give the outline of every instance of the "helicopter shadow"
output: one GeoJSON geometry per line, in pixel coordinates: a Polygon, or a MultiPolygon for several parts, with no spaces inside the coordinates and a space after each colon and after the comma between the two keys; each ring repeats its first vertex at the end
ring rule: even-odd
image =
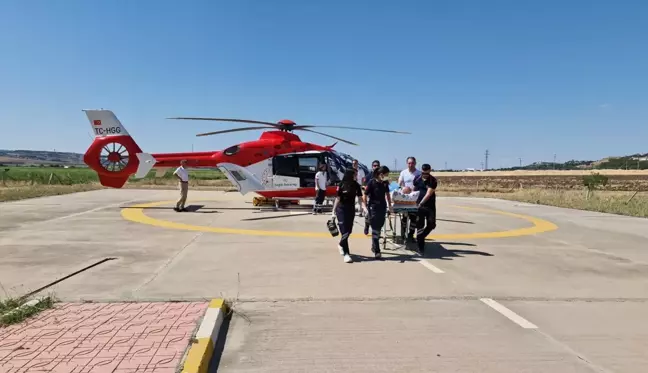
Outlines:
{"type": "Polygon", "coordinates": [[[468,224],[475,224],[475,223],[471,221],[454,220],[448,219],[444,219],[438,218],[435,220],[439,221],[455,223],[468,224]]]}
{"type": "Polygon", "coordinates": [[[255,221],[264,220],[277,219],[284,218],[297,217],[306,216],[310,216],[313,214],[310,212],[301,212],[297,214],[278,215],[272,216],[266,216],[254,218],[251,218],[241,219],[241,221],[255,221]]]}

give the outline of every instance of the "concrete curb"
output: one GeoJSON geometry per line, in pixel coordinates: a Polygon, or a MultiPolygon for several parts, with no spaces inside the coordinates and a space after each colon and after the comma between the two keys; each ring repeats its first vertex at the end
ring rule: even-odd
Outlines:
{"type": "Polygon", "coordinates": [[[199,328],[186,355],[186,358],[182,364],[182,373],[206,373],[209,367],[209,363],[212,357],[222,323],[224,319],[227,308],[223,299],[213,299],[210,303],[199,328]]]}

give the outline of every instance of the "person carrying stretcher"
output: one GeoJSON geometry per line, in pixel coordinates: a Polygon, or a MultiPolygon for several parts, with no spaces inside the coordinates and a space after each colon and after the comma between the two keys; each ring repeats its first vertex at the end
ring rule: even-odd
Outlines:
{"type": "Polygon", "coordinates": [[[437,179],[430,174],[432,167],[428,164],[423,164],[421,168],[421,175],[415,178],[413,190],[419,192],[417,203],[416,239],[419,252],[423,255],[425,248],[425,239],[436,226],[436,189],[438,185],[437,179]]]}
{"type": "MultiPolygon", "coordinates": [[[[380,161],[375,159],[372,163],[371,177],[370,178],[366,178],[366,182],[363,186],[363,192],[366,188],[366,186],[371,179],[373,179],[373,173],[380,168],[380,161]]],[[[366,235],[370,234],[369,233],[370,223],[370,219],[368,215],[365,218],[365,223],[363,233],[366,235]]],[[[387,184],[387,188],[389,185],[389,181],[385,181],[385,182],[387,184]]],[[[366,199],[365,202],[366,204],[366,199]]]]}
{"type": "Polygon", "coordinates": [[[380,234],[385,222],[386,214],[388,209],[392,213],[391,200],[387,179],[390,171],[385,165],[374,169],[372,177],[367,183],[363,197],[363,203],[367,206],[370,226],[372,231],[372,251],[377,259],[381,258],[380,243],[379,245],[380,234]]]}

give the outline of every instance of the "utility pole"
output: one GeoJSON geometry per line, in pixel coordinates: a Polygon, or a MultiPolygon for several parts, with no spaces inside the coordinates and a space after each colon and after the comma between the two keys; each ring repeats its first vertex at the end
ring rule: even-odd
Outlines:
{"type": "Polygon", "coordinates": [[[553,163],[553,168],[556,169],[556,154],[554,154],[553,163]]]}
{"type": "Polygon", "coordinates": [[[447,161],[445,161],[445,170],[448,170],[447,161]]]}
{"type": "Polygon", "coordinates": [[[398,159],[394,158],[394,171],[398,171],[397,168],[397,160],[398,159]]]}
{"type": "Polygon", "coordinates": [[[484,170],[488,170],[488,162],[489,152],[490,151],[486,150],[485,155],[484,170]]]}
{"type": "Polygon", "coordinates": [[[520,156],[519,160],[519,164],[521,168],[522,166],[522,159],[520,156]]]}

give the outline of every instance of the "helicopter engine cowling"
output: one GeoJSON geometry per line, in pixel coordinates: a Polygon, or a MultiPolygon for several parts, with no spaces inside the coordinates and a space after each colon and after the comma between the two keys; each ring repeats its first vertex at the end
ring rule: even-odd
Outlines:
{"type": "Polygon", "coordinates": [[[84,162],[97,173],[101,184],[104,186],[115,188],[121,188],[127,181],[129,177],[137,172],[139,165],[139,160],[136,155],[143,152],[130,136],[108,136],[106,137],[97,137],[89,147],[84,156],[84,162]]]}

